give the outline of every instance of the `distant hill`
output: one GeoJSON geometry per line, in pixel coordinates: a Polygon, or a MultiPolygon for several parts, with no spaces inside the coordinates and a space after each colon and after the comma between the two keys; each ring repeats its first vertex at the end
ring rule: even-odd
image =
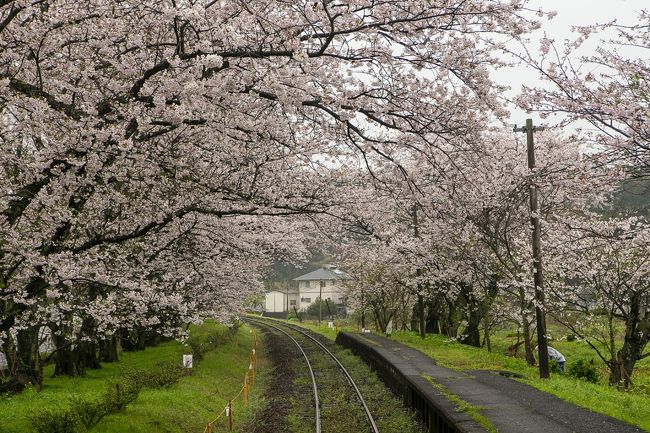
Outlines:
{"type": "Polygon", "coordinates": [[[288,263],[279,261],[273,264],[268,271],[264,284],[268,289],[277,288],[285,289],[287,284],[290,283],[295,278],[306,273],[324,266],[331,263],[333,259],[331,256],[321,251],[314,251],[312,254],[311,259],[301,267],[298,267],[288,263]]]}
{"type": "Polygon", "coordinates": [[[646,178],[640,178],[636,179],[629,179],[621,182],[615,193],[612,194],[608,208],[605,213],[616,215],[631,215],[650,216],[650,179],[646,178]]]}

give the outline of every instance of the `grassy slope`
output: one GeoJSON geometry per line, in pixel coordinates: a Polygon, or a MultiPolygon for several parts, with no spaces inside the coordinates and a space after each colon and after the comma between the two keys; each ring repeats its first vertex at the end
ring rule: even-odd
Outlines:
{"type": "MultiPolygon", "coordinates": [[[[548,380],[539,380],[537,369],[529,366],[523,359],[502,354],[506,346],[512,343],[505,333],[495,335],[493,339],[494,351],[489,353],[486,349],[472,347],[448,340],[443,336],[428,334],[424,341],[414,332],[395,332],[391,337],[407,345],[418,349],[435,359],[439,365],[460,370],[485,369],[514,371],[524,376],[523,382],[585,408],[637,425],[645,430],[650,431],[650,396],[646,393],[631,393],[621,392],[603,383],[595,384],[565,376],[554,375],[548,380]]],[[[595,358],[594,352],[583,342],[553,341],[551,345],[561,351],[567,358],[567,365],[579,358],[590,359],[595,358]]],[[[291,322],[321,333],[331,339],[335,339],[336,331],[327,328],[325,322],[319,329],[318,324],[291,322]]],[[[650,379],[648,374],[650,359],[645,359],[639,365],[637,383],[648,383],[650,379]]],[[[357,327],[343,327],[344,330],[358,331],[357,327]]],[[[600,369],[601,377],[605,378],[606,370],[600,369]]]]}
{"type": "MultiPolygon", "coordinates": [[[[237,339],[232,339],[206,355],[202,361],[196,364],[192,376],[186,377],[169,389],[143,389],[138,398],[125,412],[108,416],[95,427],[91,432],[118,432],[122,433],[151,432],[198,432],[225,407],[227,400],[240,389],[246,369],[252,343],[252,337],[247,328],[241,327],[237,339]]],[[[103,369],[90,371],[84,378],[51,378],[52,367],[46,369],[45,387],[42,392],[27,391],[13,397],[0,396],[0,433],[22,433],[30,431],[29,415],[40,409],[65,406],[72,395],[90,399],[95,398],[102,394],[110,382],[117,378],[121,371],[130,367],[149,368],[164,360],[180,360],[185,348],[179,342],[167,342],[156,347],[148,348],[142,352],[122,353],[120,362],[104,365],[103,369]]],[[[258,404],[256,396],[261,394],[264,377],[258,375],[250,406],[242,412],[240,399],[234,403],[237,425],[249,417],[251,412],[258,404]]],[[[193,333],[207,333],[218,331],[219,325],[211,323],[192,329],[193,333]]]]}

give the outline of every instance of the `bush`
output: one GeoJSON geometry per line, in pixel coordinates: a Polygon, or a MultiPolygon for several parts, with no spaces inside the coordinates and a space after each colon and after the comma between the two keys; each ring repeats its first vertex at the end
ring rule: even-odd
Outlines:
{"type": "MultiPolygon", "coordinates": [[[[326,319],[329,315],[327,302],[324,300],[317,299],[307,307],[306,313],[308,316],[318,318],[320,310],[321,312],[322,319],[326,319]]],[[[332,301],[328,301],[329,303],[329,307],[332,312],[332,316],[335,317],[336,315],[336,305],[332,301]]]]}
{"type": "MultiPolygon", "coordinates": [[[[214,331],[207,335],[192,335],[187,339],[186,343],[190,348],[194,361],[201,361],[206,353],[216,348],[230,338],[227,334],[221,331],[214,331]]],[[[237,331],[238,326],[234,326],[228,330],[230,334],[237,331]]]]}
{"type": "Polygon", "coordinates": [[[154,370],[133,369],[123,373],[124,377],[130,382],[136,383],[139,388],[152,388],[156,389],[163,388],[167,388],[177,383],[184,375],[188,374],[189,370],[184,368],[180,363],[172,361],[165,361],[157,364],[154,370]]]}
{"type": "Polygon", "coordinates": [[[103,409],[105,409],[107,414],[110,413],[115,413],[123,411],[127,406],[129,404],[136,400],[142,387],[136,382],[129,380],[123,380],[114,384],[110,385],[106,393],[102,398],[100,403],[103,409]]]}
{"type": "Polygon", "coordinates": [[[549,362],[549,368],[551,373],[560,374],[562,374],[562,372],[557,361],[553,359],[550,359],[549,362]]]}
{"type": "Polygon", "coordinates": [[[37,433],[82,433],[86,431],[77,414],[73,409],[57,411],[55,410],[47,410],[41,411],[32,416],[31,423],[37,433]]]}
{"type": "Polygon", "coordinates": [[[70,405],[67,409],[59,410],[47,410],[36,413],[31,419],[32,425],[37,433],[85,433],[107,415],[123,411],[131,403],[137,399],[141,386],[136,382],[127,378],[109,386],[104,395],[96,401],[90,401],[75,397],[70,399],[70,405]]]}
{"type": "Polygon", "coordinates": [[[587,361],[583,359],[579,359],[568,366],[567,374],[570,376],[585,380],[592,383],[598,383],[598,375],[596,367],[593,359],[587,361]]]}
{"type": "Polygon", "coordinates": [[[568,334],[566,337],[566,341],[568,342],[572,342],[576,341],[576,335],[572,334],[568,334]]]}
{"type": "Polygon", "coordinates": [[[96,401],[87,401],[77,397],[73,397],[71,400],[71,411],[76,417],[80,424],[84,427],[84,431],[90,429],[95,425],[105,416],[109,413],[107,408],[103,399],[96,401]]]}

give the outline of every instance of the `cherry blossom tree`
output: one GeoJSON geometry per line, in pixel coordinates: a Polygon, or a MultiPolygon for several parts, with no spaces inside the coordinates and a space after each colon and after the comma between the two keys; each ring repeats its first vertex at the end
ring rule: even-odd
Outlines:
{"type": "Polygon", "coordinates": [[[632,172],[638,175],[647,175],[649,163],[648,152],[650,145],[650,128],[648,123],[650,104],[650,62],[647,57],[650,52],[650,12],[640,10],[637,23],[626,25],[613,22],[607,24],[576,28],[576,39],[559,44],[549,38],[544,38],[538,53],[528,49],[520,56],[526,63],[539,72],[545,85],[538,87],[524,87],[518,101],[520,106],[528,110],[540,113],[545,116],[558,114],[563,124],[578,121],[587,121],[591,128],[583,131],[596,147],[606,146],[612,159],[625,161],[632,172]],[[592,42],[602,33],[616,35],[606,41],[601,41],[594,54],[578,55],[586,42],[592,42]]]}
{"type": "Polygon", "coordinates": [[[631,384],[635,366],[638,361],[650,355],[645,349],[650,339],[650,288],[648,281],[650,270],[647,252],[650,233],[647,221],[636,217],[617,219],[605,219],[597,214],[588,219],[566,221],[571,229],[565,243],[558,246],[562,253],[552,267],[557,276],[553,289],[558,319],[577,335],[585,340],[610,370],[610,383],[627,389],[631,384]]]}
{"type": "Polygon", "coordinates": [[[453,140],[458,147],[472,142],[475,126],[487,123],[486,113],[501,114],[497,98],[500,89],[490,84],[487,68],[502,63],[491,51],[500,34],[517,37],[540,24],[526,18],[525,1],[434,1],[264,2],[224,1],[64,2],[0,1],[0,183],[0,333],[5,349],[15,355],[13,383],[40,382],[37,336],[39,327],[48,325],[59,339],[61,356],[78,341],[112,339],[118,329],[139,340],[147,331],[170,337],[180,325],[208,316],[223,318],[237,312],[267,257],[278,252],[300,255],[299,243],[291,243],[298,217],[330,212],[336,201],[337,174],[328,168],[359,159],[371,174],[389,163],[407,181],[402,159],[412,153],[425,155],[453,140]]]}

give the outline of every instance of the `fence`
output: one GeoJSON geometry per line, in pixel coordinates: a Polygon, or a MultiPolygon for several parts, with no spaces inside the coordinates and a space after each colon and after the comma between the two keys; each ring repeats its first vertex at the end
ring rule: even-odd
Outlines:
{"type": "MultiPolygon", "coordinates": [[[[243,379],[243,384],[239,391],[235,396],[228,400],[228,402],[215,419],[206,424],[203,433],[215,433],[214,429],[217,424],[224,416],[228,418],[228,431],[233,431],[234,427],[234,419],[233,402],[234,402],[241,397],[244,406],[247,406],[249,402],[251,387],[254,386],[255,380],[255,371],[257,360],[257,348],[258,342],[257,335],[253,329],[250,330],[253,335],[253,346],[249,360],[249,364],[243,379]]],[[[239,344],[238,337],[235,344],[239,344]]]]}

